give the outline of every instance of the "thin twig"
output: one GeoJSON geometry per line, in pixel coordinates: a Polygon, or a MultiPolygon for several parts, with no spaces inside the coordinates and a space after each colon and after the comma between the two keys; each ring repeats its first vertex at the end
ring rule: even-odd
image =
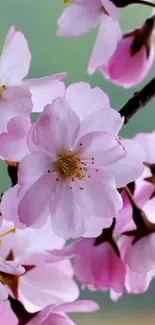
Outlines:
{"type": "Polygon", "coordinates": [[[133,116],[150,102],[155,95],[155,76],[143,89],[138,92],[136,92],[130,100],[121,108],[119,112],[122,115],[120,116],[124,116],[125,120],[125,124],[127,124],[133,116]]]}
{"type": "Polygon", "coordinates": [[[155,7],[155,4],[151,2],[149,2],[146,0],[125,0],[127,1],[121,0],[110,0],[117,6],[115,7],[122,8],[123,8],[129,5],[136,4],[144,5],[152,7],[155,7]]]}

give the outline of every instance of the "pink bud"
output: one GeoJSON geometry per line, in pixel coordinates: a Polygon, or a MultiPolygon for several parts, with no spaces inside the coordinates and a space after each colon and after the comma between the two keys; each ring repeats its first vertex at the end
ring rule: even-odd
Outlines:
{"type": "Polygon", "coordinates": [[[153,42],[154,22],[155,18],[153,15],[151,18],[147,19],[144,25],[140,28],[138,28],[124,35],[121,40],[120,40],[114,53],[106,65],[101,66],[100,71],[109,79],[114,83],[118,85],[122,86],[126,88],[132,87],[138,84],[145,78],[149,71],[152,65],[154,58],[154,46],[153,42]]]}

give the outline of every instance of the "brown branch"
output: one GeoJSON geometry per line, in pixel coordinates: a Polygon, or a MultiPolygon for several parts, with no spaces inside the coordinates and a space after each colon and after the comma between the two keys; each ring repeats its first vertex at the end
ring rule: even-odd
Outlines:
{"type": "Polygon", "coordinates": [[[36,316],[37,313],[30,313],[26,311],[24,307],[20,301],[16,300],[10,296],[9,295],[9,299],[11,306],[12,309],[18,319],[18,325],[25,325],[35,316],[36,316]]]}
{"type": "Polygon", "coordinates": [[[155,7],[155,4],[151,2],[149,2],[145,0],[125,0],[127,1],[121,0],[109,0],[112,1],[115,5],[115,6],[119,8],[123,8],[129,5],[136,4],[144,5],[152,7],[155,7]]]}
{"type": "Polygon", "coordinates": [[[125,124],[127,124],[133,116],[150,102],[155,95],[155,78],[153,78],[143,89],[138,92],[136,92],[130,100],[120,109],[119,113],[123,116],[125,117],[125,124]]]}

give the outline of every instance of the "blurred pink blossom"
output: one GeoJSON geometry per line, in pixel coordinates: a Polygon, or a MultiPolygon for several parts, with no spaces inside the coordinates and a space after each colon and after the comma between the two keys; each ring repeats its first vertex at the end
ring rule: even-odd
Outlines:
{"type": "Polygon", "coordinates": [[[0,99],[1,97],[0,106],[1,112],[0,133],[6,130],[6,126],[9,119],[15,116],[27,116],[32,110],[37,111],[42,111],[45,105],[52,102],[52,100],[58,96],[63,96],[65,89],[64,83],[59,80],[63,79],[67,74],[59,74],[39,79],[23,80],[29,71],[31,58],[31,54],[28,45],[27,41],[24,36],[21,32],[16,30],[13,25],[9,30],[5,40],[3,49],[2,54],[0,60],[0,99]]]}
{"type": "Polygon", "coordinates": [[[107,238],[107,235],[110,229],[106,229],[97,239],[82,239],[67,246],[60,250],[56,250],[52,251],[47,258],[47,262],[52,263],[58,260],[62,260],[68,258],[75,257],[74,266],[74,271],[76,276],[80,282],[86,286],[91,290],[102,290],[104,291],[111,290],[111,295],[112,299],[117,300],[123,293],[125,285],[125,265],[121,259],[117,245],[115,241],[111,238],[107,238]]]}
{"type": "Polygon", "coordinates": [[[154,60],[154,45],[153,41],[154,29],[154,21],[155,17],[153,16],[147,20],[143,26],[127,33],[123,35],[122,39],[118,43],[117,47],[114,53],[107,63],[108,64],[103,64],[100,68],[101,73],[117,85],[127,88],[135,86],[144,80],[150,70],[154,60]]]}
{"type": "MultiPolygon", "coordinates": [[[[28,312],[35,312],[41,310],[51,303],[55,304],[63,302],[68,302],[77,298],[79,294],[77,286],[73,280],[73,270],[69,261],[59,262],[54,265],[48,265],[45,261],[47,255],[46,250],[58,248],[63,248],[64,240],[56,236],[53,232],[48,221],[41,229],[31,229],[17,230],[17,232],[3,238],[3,245],[1,248],[1,255],[3,259],[1,271],[11,274],[10,276],[0,275],[1,280],[10,295],[15,298],[20,300],[28,312]],[[17,269],[16,263],[23,265],[22,269],[17,269]],[[21,275],[22,276],[14,276],[14,274],[21,275]],[[22,274],[24,269],[26,273],[22,274]]],[[[4,220],[1,229],[0,227],[0,232],[3,232],[9,228],[11,224],[5,221],[4,220]]]]}
{"type": "Polygon", "coordinates": [[[112,1],[106,0],[76,0],[73,2],[69,3],[68,7],[64,9],[62,16],[58,20],[58,28],[57,35],[66,37],[71,36],[78,36],[86,33],[93,29],[97,26],[99,26],[99,30],[98,34],[92,54],[89,62],[88,69],[89,74],[93,74],[97,68],[103,64],[106,64],[109,59],[112,55],[116,49],[117,43],[121,36],[121,32],[118,21],[118,10],[112,1]]]}

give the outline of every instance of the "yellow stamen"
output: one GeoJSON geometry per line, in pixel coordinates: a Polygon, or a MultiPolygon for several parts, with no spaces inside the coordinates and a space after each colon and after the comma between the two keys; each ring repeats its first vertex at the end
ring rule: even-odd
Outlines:
{"type": "Polygon", "coordinates": [[[14,228],[2,234],[0,234],[0,238],[1,238],[9,234],[14,233],[17,231],[17,228],[14,228]]]}
{"type": "Polygon", "coordinates": [[[72,0],[63,0],[64,2],[64,4],[71,4],[72,2],[72,0]]]}
{"type": "Polygon", "coordinates": [[[83,174],[81,170],[80,171],[81,166],[80,165],[81,161],[80,161],[79,157],[77,157],[75,153],[68,151],[70,152],[65,153],[61,155],[60,156],[56,163],[56,169],[60,176],[66,179],[68,178],[74,181],[74,177],[81,179],[83,178],[83,174]]]}
{"type": "Polygon", "coordinates": [[[3,97],[4,91],[8,88],[4,85],[0,87],[0,99],[4,98],[3,97]]]}

